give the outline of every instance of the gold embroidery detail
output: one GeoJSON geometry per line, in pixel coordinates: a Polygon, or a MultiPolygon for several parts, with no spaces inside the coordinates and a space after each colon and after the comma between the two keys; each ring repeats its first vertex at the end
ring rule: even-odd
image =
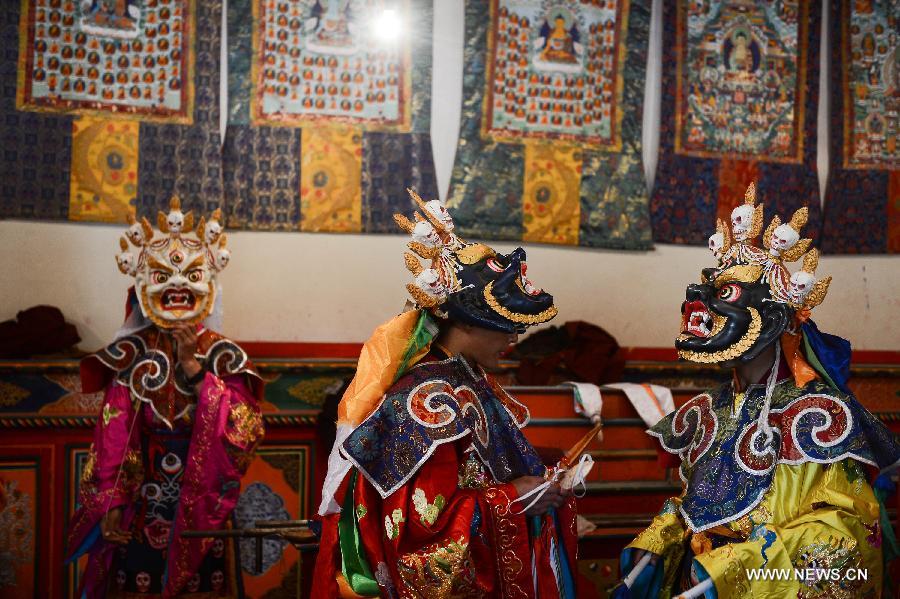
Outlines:
{"type": "Polygon", "coordinates": [[[535,314],[528,314],[513,312],[502,306],[499,303],[492,293],[493,281],[486,285],[483,291],[483,295],[490,308],[500,315],[514,323],[530,325],[543,323],[548,321],[557,315],[558,311],[555,306],[551,306],[539,313],[535,314]]]}
{"type": "Polygon", "coordinates": [[[84,490],[84,486],[87,485],[94,486],[94,479],[96,467],[96,462],[97,458],[94,446],[95,445],[91,444],[82,470],[81,479],[82,491],[84,490]]]}
{"type": "Polygon", "coordinates": [[[0,406],[7,407],[11,407],[16,405],[31,394],[27,390],[13,384],[1,381],[0,382],[0,406]]]}
{"type": "Polygon", "coordinates": [[[749,537],[754,527],[761,524],[766,524],[772,521],[773,516],[764,502],[760,504],[748,514],[729,524],[731,529],[741,534],[746,538],[749,537]]]}
{"type": "Polygon", "coordinates": [[[139,491],[144,479],[144,470],[143,461],[141,455],[138,450],[130,449],[126,454],[121,466],[123,490],[130,495],[135,496],[139,491]]]}
{"type": "Polygon", "coordinates": [[[405,587],[415,590],[416,596],[425,599],[440,599],[482,597],[482,593],[474,586],[475,578],[475,571],[466,541],[462,537],[458,540],[451,540],[446,545],[434,544],[427,546],[420,551],[402,555],[397,564],[399,573],[405,587]]]}
{"type": "Polygon", "coordinates": [[[458,474],[458,486],[461,488],[470,488],[479,489],[487,487],[490,482],[485,468],[472,452],[469,456],[460,466],[458,474]]]}
{"type": "Polygon", "coordinates": [[[516,538],[520,533],[514,520],[511,516],[512,504],[502,487],[493,486],[487,488],[484,492],[485,499],[488,501],[494,522],[493,533],[495,549],[499,558],[501,582],[501,589],[505,597],[524,597],[528,596],[516,581],[525,566],[521,558],[516,552],[516,538]]]}
{"type": "Polygon", "coordinates": [[[264,433],[264,429],[261,416],[257,410],[251,409],[247,404],[239,403],[231,407],[228,419],[230,426],[226,428],[226,436],[229,442],[237,446],[251,448],[261,439],[264,433]]]}
{"type": "MultiPolygon", "coordinates": [[[[843,573],[860,568],[861,562],[861,555],[857,542],[851,539],[841,539],[829,538],[828,540],[815,542],[800,548],[791,561],[795,568],[803,570],[810,568],[825,570],[835,569],[843,573]]],[[[815,581],[806,580],[800,587],[798,599],[849,599],[861,596],[860,591],[864,581],[853,578],[843,577],[839,585],[824,577],[815,581]]]]}

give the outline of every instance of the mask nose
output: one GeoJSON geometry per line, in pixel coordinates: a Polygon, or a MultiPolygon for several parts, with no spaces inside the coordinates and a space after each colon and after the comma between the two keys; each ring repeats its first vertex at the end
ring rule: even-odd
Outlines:
{"type": "Polygon", "coordinates": [[[710,296],[709,287],[708,285],[692,284],[687,287],[685,296],[687,301],[694,301],[698,300],[707,303],[710,296]]]}

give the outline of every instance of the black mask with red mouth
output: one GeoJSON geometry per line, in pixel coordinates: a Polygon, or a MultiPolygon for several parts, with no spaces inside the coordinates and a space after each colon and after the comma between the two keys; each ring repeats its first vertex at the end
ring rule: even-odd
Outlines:
{"type": "Polygon", "coordinates": [[[772,301],[768,284],[733,281],[717,284],[713,278],[717,272],[713,269],[705,269],[704,274],[705,283],[688,285],[682,307],[682,331],[675,344],[680,356],[691,361],[706,363],[716,363],[728,361],[748,362],[755,358],[772,343],[778,340],[791,321],[794,309],[784,303],[772,301]]]}
{"type": "Polygon", "coordinates": [[[526,276],[526,253],[521,247],[507,255],[495,254],[470,265],[464,265],[457,274],[461,283],[461,290],[451,295],[442,307],[453,320],[491,330],[509,333],[523,333],[529,324],[537,324],[551,319],[556,313],[551,295],[533,286],[526,276]]]}

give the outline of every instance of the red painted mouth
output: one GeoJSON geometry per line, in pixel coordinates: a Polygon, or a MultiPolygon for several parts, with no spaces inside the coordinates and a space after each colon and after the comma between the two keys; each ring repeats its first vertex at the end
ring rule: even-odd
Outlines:
{"type": "Polygon", "coordinates": [[[161,303],[163,309],[169,311],[177,311],[192,310],[196,303],[196,299],[193,293],[186,289],[168,289],[162,294],[161,303]]]}
{"type": "Polygon", "coordinates": [[[711,331],[713,318],[705,304],[699,300],[695,300],[690,302],[685,302],[683,306],[682,325],[682,332],[703,338],[707,338],[711,336],[711,331]]]}
{"type": "Polygon", "coordinates": [[[155,519],[151,524],[144,526],[144,533],[151,547],[158,550],[164,549],[168,545],[172,522],[155,519]]]}

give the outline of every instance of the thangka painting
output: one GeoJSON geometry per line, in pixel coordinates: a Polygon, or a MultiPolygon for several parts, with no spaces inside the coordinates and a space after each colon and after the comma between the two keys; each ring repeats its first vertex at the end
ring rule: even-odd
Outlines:
{"type": "Polygon", "coordinates": [[[219,147],[218,84],[221,7],[219,0],[21,0],[6,3],[0,15],[0,33],[5,54],[0,59],[0,118],[3,122],[4,151],[0,155],[0,217],[115,222],[124,222],[131,211],[152,214],[174,194],[181,196],[187,206],[206,210],[220,203],[222,186],[219,147]]]}
{"type": "Polygon", "coordinates": [[[830,170],[826,192],[822,250],[834,253],[900,253],[900,0],[857,0],[853,2],[833,2],[830,22],[832,45],[831,132],[830,170]]]}
{"type": "Polygon", "coordinates": [[[661,242],[705,245],[718,217],[728,221],[733,208],[742,203],[744,191],[751,182],[756,182],[758,196],[768,213],[788,214],[802,206],[809,206],[810,221],[804,235],[817,235],[820,205],[816,169],[816,126],[821,9],[819,3],[806,0],[751,1],[747,0],[679,0],[663,3],[663,68],[659,161],[650,205],[654,239],[661,242]]]}
{"type": "Polygon", "coordinates": [[[651,246],[646,186],[641,159],[641,129],[650,3],[642,0],[466,0],[462,124],[448,200],[461,235],[479,238],[521,240],[532,242],[643,250],[651,246]]]}
{"type": "Polygon", "coordinates": [[[397,233],[391,215],[408,207],[407,186],[427,197],[437,197],[430,141],[430,105],[433,8],[431,0],[231,0],[228,5],[229,64],[229,115],[224,150],[224,173],[229,228],[323,232],[397,233]]]}

